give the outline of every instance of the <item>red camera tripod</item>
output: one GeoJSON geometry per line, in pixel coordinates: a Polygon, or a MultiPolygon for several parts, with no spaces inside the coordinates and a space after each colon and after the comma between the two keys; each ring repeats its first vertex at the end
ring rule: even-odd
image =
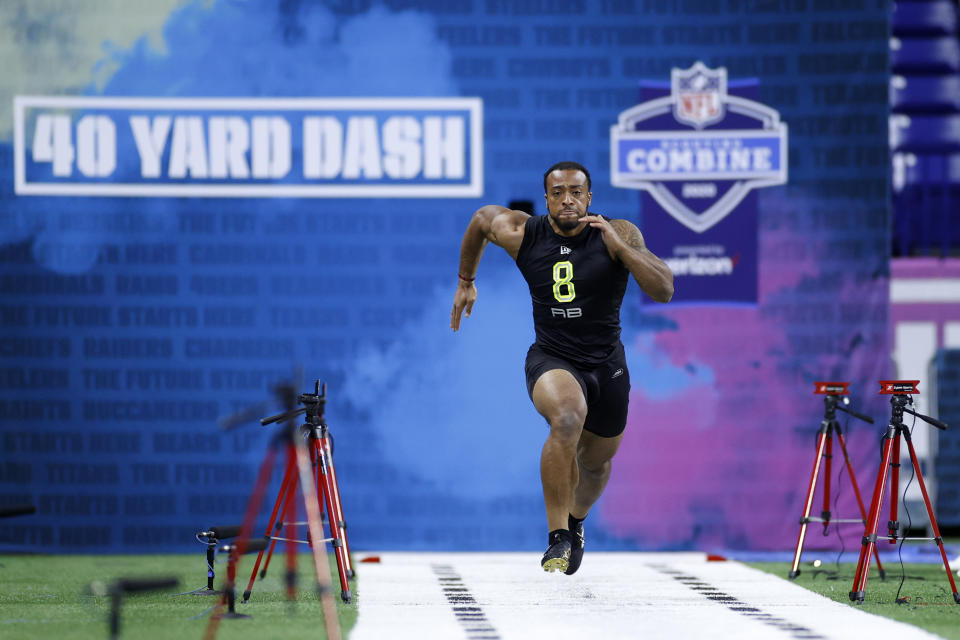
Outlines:
{"type": "MultiPolygon", "coordinates": [[[[240,556],[249,551],[259,550],[258,562],[267,545],[276,541],[269,535],[281,503],[287,516],[296,520],[298,491],[305,511],[308,535],[327,636],[331,640],[340,640],[341,636],[336,609],[331,592],[330,570],[322,524],[323,497],[326,497],[332,540],[345,539],[345,531],[330,458],[331,449],[322,418],[326,387],[321,395],[320,381],[316,381],[315,394],[297,394],[293,385],[279,385],[276,390],[287,408],[285,412],[259,421],[264,425],[280,422],[286,423],[273,439],[258,473],[254,489],[248,502],[240,533],[230,551],[230,556],[222,597],[213,610],[204,636],[204,640],[213,640],[222,618],[250,617],[234,612],[236,567],[240,556]],[[266,537],[250,540],[253,526],[273,470],[274,461],[278,452],[286,453],[284,485],[275,505],[266,537]],[[304,412],[307,416],[305,424],[298,431],[293,419],[304,412]],[[321,488],[314,483],[321,475],[324,483],[321,488]],[[294,409],[296,402],[303,404],[304,408],[294,409]],[[312,442],[309,451],[305,440],[312,442]],[[223,612],[223,606],[228,606],[228,613],[223,612]]],[[[287,542],[287,595],[291,600],[295,595],[296,565],[295,534],[297,523],[290,521],[287,542]]],[[[349,559],[345,545],[337,547],[337,559],[344,602],[351,600],[345,572],[349,559]]]]}
{"type": "Polygon", "coordinates": [[[876,482],[869,515],[864,533],[857,569],[849,596],[851,601],[863,603],[870,562],[870,555],[876,551],[877,533],[888,467],[892,468],[890,508],[890,519],[888,523],[888,541],[895,545],[899,535],[899,524],[897,520],[900,455],[900,437],[905,438],[910,457],[923,498],[934,538],[901,538],[917,540],[932,540],[938,546],[949,581],[954,601],[960,605],[960,599],[947,557],[936,520],[913,445],[910,431],[903,423],[903,412],[908,413],[942,430],[947,428],[946,424],[907,408],[912,402],[911,394],[918,394],[918,380],[880,381],[880,394],[891,396],[892,416],[882,444],[882,460],[876,482]]]}
{"type": "MultiPolygon", "coordinates": [[[[298,398],[305,408],[295,413],[306,413],[305,423],[301,426],[301,433],[306,439],[312,467],[315,471],[316,494],[321,516],[325,505],[331,538],[324,540],[331,542],[336,554],[342,601],[349,603],[352,597],[348,581],[354,575],[334,463],[332,441],[323,416],[326,398],[326,385],[316,381],[316,394],[301,394],[298,398]]],[[[294,497],[297,490],[298,480],[296,469],[288,465],[264,535],[272,539],[260,577],[265,577],[277,540],[284,539],[293,543],[294,527],[302,523],[296,522],[294,497]],[[288,538],[278,537],[285,525],[288,529],[288,538]]],[[[243,597],[244,603],[249,600],[264,552],[260,550],[243,597]]],[[[262,419],[261,424],[267,425],[284,418],[287,414],[262,419]]]]}
{"type": "MultiPolygon", "coordinates": [[[[832,519],[836,523],[865,523],[867,517],[859,489],[848,454],[841,427],[836,418],[836,411],[839,410],[873,425],[874,420],[870,417],[843,406],[849,404],[848,391],[849,383],[841,382],[816,382],[814,394],[825,395],[825,414],[817,437],[817,451],[805,502],[804,513],[800,520],[800,530],[789,578],[793,579],[801,573],[799,567],[807,526],[810,522],[822,522],[825,533],[831,521],[830,500],[832,470],[833,434],[835,433],[841,448],[845,464],[857,501],[861,515],[861,519],[832,519]],[[821,461],[825,458],[823,505],[821,517],[810,517],[821,461]]],[[[874,549],[875,556],[881,579],[886,578],[878,554],[874,549]]]]}

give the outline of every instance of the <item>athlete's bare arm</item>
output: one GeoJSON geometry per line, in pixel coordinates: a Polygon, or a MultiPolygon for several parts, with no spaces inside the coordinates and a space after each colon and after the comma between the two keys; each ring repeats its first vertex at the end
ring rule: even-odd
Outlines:
{"type": "Polygon", "coordinates": [[[486,205],[475,212],[462,239],[458,284],[451,314],[451,328],[457,332],[463,314],[469,317],[478,293],[473,280],[476,274],[480,258],[488,241],[503,248],[515,259],[522,243],[525,223],[530,216],[526,213],[495,205],[486,205]]]}
{"type": "Polygon", "coordinates": [[[641,232],[633,223],[622,219],[606,220],[600,216],[587,215],[581,219],[602,230],[604,241],[612,257],[624,265],[631,273],[641,289],[654,300],[667,303],[672,297],[674,290],[674,277],[668,265],[646,248],[641,232]]]}

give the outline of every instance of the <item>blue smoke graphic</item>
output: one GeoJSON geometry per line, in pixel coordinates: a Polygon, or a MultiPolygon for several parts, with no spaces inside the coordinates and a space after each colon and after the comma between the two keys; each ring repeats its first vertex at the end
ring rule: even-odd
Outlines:
{"type": "Polygon", "coordinates": [[[187,96],[430,96],[457,95],[458,91],[448,72],[451,56],[447,47],[436,39],[433,17],[413,11],[393,13],[381,6],[374,6],[366,13],[341,21],[320,3],[278,3],[273,0],[219,0],[213,3],[196,0],[173,13],[164,28],[167,56],[152,50],[148,40],[142,37],[131,51],[110,52],[110,57],[122,67],[105,86],[106,95],[187,96]],[[416,83],[411,82],[410,70],[415,70],[416,83]]]}
{"type": "Polygon", "coordinates": [[[523,494],[540,495],[539,454],[549,429],[527,397],[523,367],[526,352],[533,339],[529,294],[519,281],[486,278],[480,287],[472,316],[463,320],[460,331],[453,333],[448,326],[453,290],[437,290],[425,301],[423,319],[398,329],[395,341],[385,350],[370,348],[362,351],[347,368],[350,373],[344,393],[353,404],[368,407],[383,457],[457,497],[487,500],[523,494]]]}

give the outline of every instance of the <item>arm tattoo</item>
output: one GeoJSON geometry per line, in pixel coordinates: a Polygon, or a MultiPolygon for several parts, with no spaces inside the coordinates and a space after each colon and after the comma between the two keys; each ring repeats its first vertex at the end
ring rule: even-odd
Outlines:
{"type": "Polygon", "coordinates": [[[641,233],[634,225],[626,221],[620,220],[614,220],[610,223],[627,245],[638,251],[643,251],[646,247],[641,233]]]}

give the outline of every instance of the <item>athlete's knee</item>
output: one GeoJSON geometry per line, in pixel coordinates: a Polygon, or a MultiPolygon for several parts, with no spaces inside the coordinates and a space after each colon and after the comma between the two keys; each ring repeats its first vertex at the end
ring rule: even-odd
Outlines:
{"type": "Polygon", "coordinates": [[[584,420],[584,416],[580,412],[573,410],[560,410],[550,417],[551,437],[557,439],[566,444],[572,447],[576,447],[578,441],[581,433],[584,420]]]}
{"type": "Polygon", "coordinates": [[[578,455],[578,461],[581,472],[591,476],[599,478],[609,474],[612,464],[610,459],[602,460],[598,460],[587,458],[585,459],[582,455],[578,455]]]}
{"type": "Polygon", "coordinates": [[[596,439],[591,439],[588,443],[581,439],[577,452],[577,458],[578,464],[581,470],[592,475],[601,476],[606,473],[609,473],[616,448],[605,446],[597,446],[596,439]]]}

